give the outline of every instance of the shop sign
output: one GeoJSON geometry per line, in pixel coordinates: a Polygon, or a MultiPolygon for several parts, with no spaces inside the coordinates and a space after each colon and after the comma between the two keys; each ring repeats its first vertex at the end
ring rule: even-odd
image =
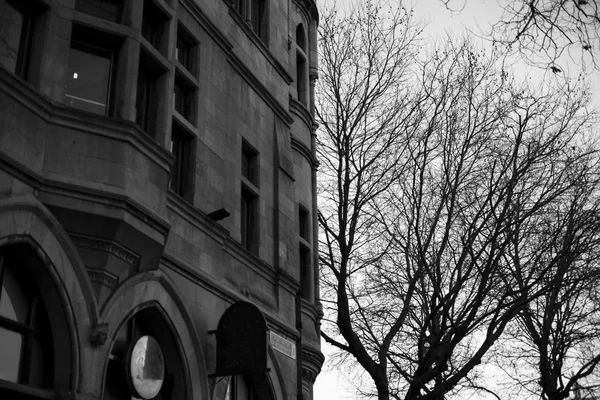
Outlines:
{"type": "Polygon", "coordinates": [[[243,374],[254,372],[267,372],[267,327],[265,319],[261,311],[253,304],[246,302],[238,302],[229,307],[224,313],[219,321],[217,330],[211,333],[216,333],[217,348],[216,370],[211,376],[216,377],[243,374]]]}

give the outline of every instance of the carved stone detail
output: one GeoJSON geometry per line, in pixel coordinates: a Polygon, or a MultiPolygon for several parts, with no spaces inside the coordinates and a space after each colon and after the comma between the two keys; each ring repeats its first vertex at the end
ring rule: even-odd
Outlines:
{"type": "Polygon", "coordinates": [[[90,334],[90,342],[93,347],[98,347],[104,345],[107,339],[108,333],[108,323],[97,323],[92,326],[90,334]]]}
{"type": "Polygon", "coordinates": [[[131,275],[139,272],[140,256],[117,243],[113,241],[104,239],[71,233],[70,234],[71,239],[76,246],[86,248],[103,251],[108,253],[130,265],[130,269],[129,274],[131,275]]]}
{"type": "Polygon", "coordinates": [[[311,385],[315,383],[317,375],[315,372],[307,368],[302,367],[302,380],[307,383],[311,385]]]}
{"type": "Polygon", "coordinates": [[[111,273],[107,271],[91,268],[86,268],[89,277],[91,282],[100,284],[112,289],[117,285],[119,281],[118,277],[111,273]]]}

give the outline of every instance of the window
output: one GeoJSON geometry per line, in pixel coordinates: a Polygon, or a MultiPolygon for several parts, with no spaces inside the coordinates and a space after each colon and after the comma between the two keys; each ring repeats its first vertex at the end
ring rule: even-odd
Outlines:
{"type": "Polygon", "coordinates": [[[164,380],[159,393],[154,399],[159,400],[183,399],[187,397],[185,373],[182,368],[182,362],[177,343],[173,340],[176,336],[172,331],[169,325],[164,319],[161,312],[153,307],[146,307],[135,314],[127,321],[122,324],[114,339],[108,362],[104,384],[104,400],[135,400],[129,387],[123,367],[123,359],[130,344],[141,336],[148,335],[153,337],[159,344],[162,350],[164,359],[164,380]]]}
{"type": "Polygon", "coordinates": [[[183,24],[179,23],[177,31],[177,39],[175,51],[175,59],[189,72],[195,75],[197,71],[197,64],[195,60],[198,55],[197,47],[198,43],[195,39],[193,35],[186,30],[183,24]]]}
{"type": "Polygon", "coordinates": [[[298,51],[296,57],[296,81],[297,97],[300,102],[305,105],[307,104],[306,93],[307,95],[306,80],[306,61],[302,53],[298,51]]]}
{"type": "Polygon", "coordinates": [[[119,23],[121,18],[122,6],[123,0],[76,0],[75,5],[75,10],[99,18],[112,22],[119,23]]]}
{"type": "Polygon", "coordinates": [[[254,185],[258,187],[258,152],[254,149],[244,140],[242,143],[242,176],[254,185]]]}
{"type": "Polygon", "coordinates": [[[189,59],[189,50],[186,44],[182,40],[178,38],[178,39],[176,43],[175,55],[175,59],[182,65],[188,69],[189,69],[188,65],[189,59]]]}
{"type": "Polygon", "coordinates": [[[248,25],[261,40],[266,41],[268,36],[267,29],[268,31],[267,18],[267,4],[266,0],[234,0],[232,4],[233,9],[237,12],[248,25]]]}
{"type": "Polygon", "coordinates": [[[242,180],[241,201],[241,240],[243,246],[254,254],[258,254],[258,200],[259,194],[258,190],[259,182],[259,174],[258,153],[244,138],[242,142],[241,167],[242,180]]]}
{"type": "Polygon", "coordinates": [[[28,71],[33,29],[35,4],[28,1],[9,1],[0,4],[0,64],[11,72],[24,79],[28,78],[28,71]]]}
{"type": "Polygon", "coordinates": [[[174,120],[171,137],[170,150],[175,159],[171,168],[170,181],[170,189],[180,196],[190,200],[191,192],[191,176],[192,178],[191,157],[193,140],[181,129],[174,120]]]}
{"type": "Polygon", "coordinates": [[[48,315],[36,284],[26,272],[27,266],[14,254],[8,251],[0,251],[0,361],[0,379],[7,381],[40,388],[51,388],[53,383],[53,352],[52,337],[48,315]]]}
{"type": "Polygon", "coordinates": [[[303,25],[299,24],[296,30],[296,43],[297,47],[296,56],[296,81],[297,97],[298,101],[307,106],[307,75],[306,58],[305,35],[303,25]]]}
{"type": "Polygon", "coordinates": [[[140,69],[137,82],[136,105],[136,123],[146,132],[150,132],[150,107],[155,89],[154,84],[154,78],[149,75],[146,71],[140,69]]]}
{"type": "Polygon", "coordinates": [[[186,119],[191,122],[193,119],[193,106],[194,90],[193,86],[188,84],[178,73],[175,78],[174,91],[174,109],[182,116],[186,119]]]}
{"type": "Polygon", "coordinates": [[[164,47],[166,47],[166,43],[163,39],[167,36],[166,21],[168,20],[168,16],[151,0],[145,0],[144,2],[142,22],[141,32],[143,37],[154,47],[162,53],[164,53],[164,47]]]}
{"type": "Polygon", "coordinates": [[[308,248],[301,244],[300,243],[299,250],[299,259],[300,275],[301,295],[303,299],[310,300],[311,285],[310,274],[310,252],[308,248]]]}
{"type": "Polygon", "coordinates": [[[251,190],[242,184],[241,207],[241,240],[242,246],[254,254],[258,253],[257,211],[258,197],[251,190]]]}
{"type": "Polygon", "coordinates": [[[265,8],[266,4],[266,0],[250,0],[250,18],[251,26],[254,31],[261,39],[266,40],[266,33],[265,18],[266,10],[265,8]]]}
{"type": "Polygon", "coordinates": [[[147,51],[141,48],[140,53],[139,68],[137,81],[136,102],[136,122],[145,132],[154,137],[156,133],[157,113],[156,109],[158,102],[158,82],[166,71],[151,57],[147,51]]]}
{"type": "Polygon", "coordinates": [[[225,396],[225,400],[258,400],[258,395],[256,390],[252,382],[252,378],[248,375],[235,375],[230,378],[227,388],[227,391],[225,396]]]}
{"type": "Polygon", "coordinates": [[[302,206],[299,206],[299,234],[301,238],[307,241],[310,241],[309,226],[309,214],[307,209],[302,206]]]}
{"type": "Polygon", "coordinates": [[[65,103],[70,107],[101,115],[108,115],[111,84],[111,77],[113,66],[113,52],[77,41],[72,41],[68,61],[67,82],[65,90],[65,103]]]}

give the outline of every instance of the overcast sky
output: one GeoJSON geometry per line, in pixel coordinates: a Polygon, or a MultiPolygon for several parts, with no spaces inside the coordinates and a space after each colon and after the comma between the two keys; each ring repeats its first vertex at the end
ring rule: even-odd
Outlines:
{"type": "MultiPolygon", "coordinates": [[[[495,0],[469,0],[462,12],[452,12],[446,9],[440,0],[412,0],[413,7],[416,19],[422,19],[428,23],[423,36],[433,39],[437,36],[445,36],[448,31],[458,38],[467,30],[474,33],[489,32],[490,24],[499,19],[502,11],[495,0]]],[[[321,373],[317,378],[314,388],[314,400],[342,400],[357,399],[351,382],[356,381],[355,373],[348,371],[338,371],[332,368],[326,360],[321,373]]],[[[600,83],[600,73],[595,73],[588,79],[597,87],[600,83]]],[[[540,71],[523,66],[522,73],[527,74],[532,73],[540,77],[540,71]]],[[[326,357],[331,354],[332,348],[323,342],[322,349],[326,357]]],[[[342,7],[351,2],[348,0],[337,0],[337,4],[342,7]]],[[[461,8],[462,0],[452,0],[457,8],[461,8]]],[[[474,41],[484,44],[487,43],[473,34],[474,41]]],[[[594,104],[600,105],[600,94],[594,97],[594,104]]],[[[317,0],[321,6],[325,0],[317,0]]],[[[573,71],[578,67],[573,66],[573,71]]]]}

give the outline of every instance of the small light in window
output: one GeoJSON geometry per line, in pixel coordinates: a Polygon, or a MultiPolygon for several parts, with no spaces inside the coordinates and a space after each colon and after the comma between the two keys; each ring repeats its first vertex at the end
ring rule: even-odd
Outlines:
{"type": "Polygon", "coordinates": [[[73,75],[73,78],[76,79],[78,78],[78,74],[76,71],[73,75]]]}

